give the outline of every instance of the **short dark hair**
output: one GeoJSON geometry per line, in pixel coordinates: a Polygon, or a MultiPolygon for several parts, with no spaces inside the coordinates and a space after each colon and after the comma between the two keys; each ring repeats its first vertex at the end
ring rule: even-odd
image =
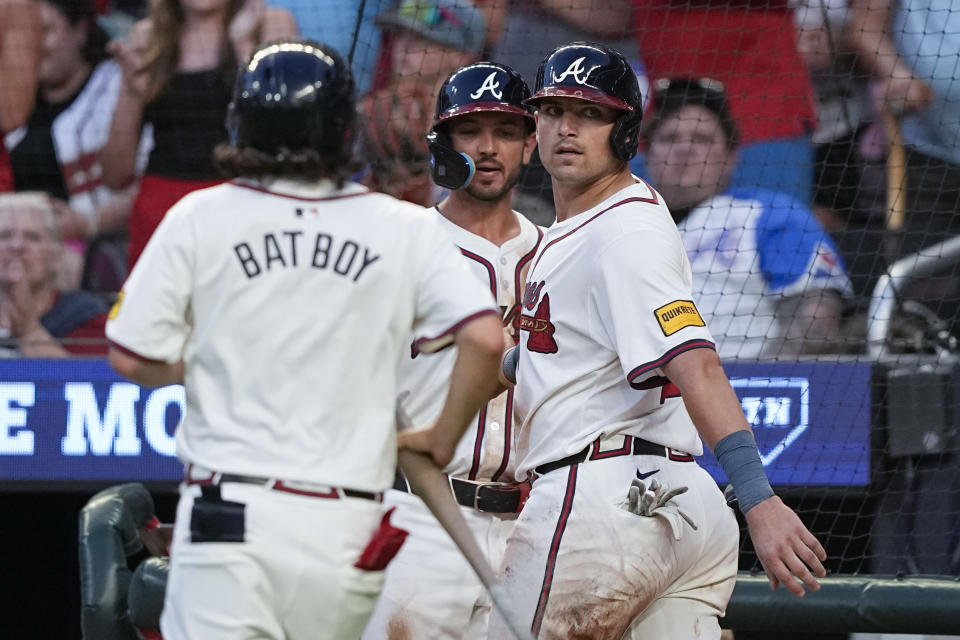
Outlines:
{"type": "Polygon", "coordinates": [[[674,77],[659,79],[653,86],[651,115],[646,121],[641,133],[645,147],[649,147],[656,132],[666,119],[687,106],[698,106],[706,109],[716,115],[724,132],[729,150],[738,148],[740,140],[740,132],[732,116],[725,88],[721,82],[707,78],[674,77]]]}
{"type": "Polygon", "coordinates": [[[237,147],[226,143],[220,143],[213,151],[213,162],[216,169],[226,178],[247,177],[282,177],[310,181],[322,179],[331,179],[339,189],[347,179],[362,168],[353,156],[349,147],[332,154],[322,154],[313,148],[302,148],[295,150],[281,149],[277,154],[270,154],[250,146],[237,147]]]}
{"type": "Polygon", "coordinates": [[[63,15],[71,26],[75,26],[82,22],[86,22],[86,41],[82,54],[86,62],[94,66],[109,57],[107,50],[109,36],[99,23],[97,14],[91,0],[44,0],[63,15]]]}

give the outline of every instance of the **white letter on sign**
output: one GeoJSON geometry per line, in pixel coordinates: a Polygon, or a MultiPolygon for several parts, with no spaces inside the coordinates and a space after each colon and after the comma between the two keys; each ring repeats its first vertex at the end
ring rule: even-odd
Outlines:
{"type": "Polygon", "coordinates": [[[95,455],[104,456],[108,455],[135,456],[141,453],[141,442],[137,436],[135,406],[140,394],[140,387],[130,383],[115,383],[111,385],[102,420],[93,385],[89,383],[66,383],[64,389],[64,396],[68,402],[68,412],[66,436],[62,439],[61,450],[63,454],[81,456],[87,454],[89,437],[89,451],[95,455]]]}
{"type": "Polygon", "coordinates": [[[27,426],[27,412],[25,408],[34,406],[35,400],[35,387],[33,383],[5,383],[0,385],[0,454],[7,455],[34,455],[34,432],[27,430],[19,430],[27,426]],[[11,429],[18,429],[17,433],[11,435],[11,429]]]}

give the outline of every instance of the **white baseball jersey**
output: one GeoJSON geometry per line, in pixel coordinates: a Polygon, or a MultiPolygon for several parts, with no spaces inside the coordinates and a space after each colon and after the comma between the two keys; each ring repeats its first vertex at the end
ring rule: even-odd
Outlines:
{"type": "MultiPolygon", "coordinates": [[[[463,255],[466,264],[491,291],[498,303],[504,324],[515,335],[520,313],[522,284],[543,232],[539,228],[519,213],[514,212],[521,229],[520,233],[499,246],[454,224],[433,208],[432,214],[446,230],[463,255]]],[[[516,461],[513,449],[515,434],[513,414],[513,392],[512,388],[486,404],[459,443],[454,457],[444,471],[450,475],[472,480],[512,481],[516,461]]],[[[449,380],[456,358],[456,348],[452,347],[440,353],[428,355],[413,354],[402,363],[399,371],[400,399],[414,425],[429,425],[438,417],[449,386],[449,380]]]]}
{"type": "Polygon", "coordinates": [[[397,363],[409,351],[412,331],[418,351],[433,352],[451,343],[453,330],[475,316],[495,312],[490,294],[475,278],[441,226],[421,208],[349,183],[338,191],[329,182],[313,185],[278,179],[267,188],[239,180],[187,195],[167,213],[126,283],[107,327],[107,336],[117,346],[143,358],[166,362],[185,361],[186,410],[175,437],[180,460],[218,471],[380,491],[392,485],[396,459],[394,416],[397,363]]]}
{"type": "MultiPolygon", "coordinates": [[[[485,638],[491,604],[485,589],[457,547],[418,497],[398,491],[387,491],[384,507],[395,507],[391,522],[410,533],[396,557],[388,564],[383,590],[363,636],[364,640],[381,640],[387,637],[458,639],[485,638]]],[[[499,246],[454,224],[434,209],[433,214],[461,250],[465,262],[496,296],[504,323],[515,334],[520,312],[520,294],[525,276],[542,235],[540,228],[514,211],[521,233],[499,246]]],[[[451,463],[444,470],[451,476],[480,481],[513,481],[516,457],[514,453],[513,389],[488,402],[461,440],[451,463]]],[[[437,354],[417,355],[400,364],[400,400],[415,425],[430,424],[439,414],[456,356],[456,346],[437,354]]],[[[469,507],[461,507],[462,514],[489,563],[497,567],[516,515],[483,512],[469,507]]]]}
{"type": "Polygon", "coordinates": [[[759,189],[734,189],[708,199],[695,208],[678,225],[693,271],[695,301],[717,341],[718,352],[722,358],[754,359],[762,356],[766,345],[769,355],[775,356],[782,332],[776,317],[776,303],[784,297],[831,288],[845,294],[852,289],[832,240],[809,209],[787,195],[759,189]]]}
{"type": "MultiPolygon", "coordinates": [[[[600,637],[720,640],[719,623],[734,586],[737,566],[738,526],[714,480],[688,455],[651,446],[639,451],[632,436],[686,453],[700,454],[701,442],[676,388],[663,376],[662,367],[678,355],[692,349],[713,347],[712,339],[691,297],[692,273],[678,231],[660,195],[640,181],[589,210],[548,228],[530,271],[524,295],[516,402],[520,423],[518,476],[525,477],[537,467],[589,450],[587,455],[535,472],[531,492],[509,538],[500,567],[500,583],[519,623],[541,638],[600,637]],[[624,508],[632,481],[656,479],[669,489],[685,486],[688,490],[657,510],[654,517],[636,515],[624,508]]],[[[500,615],[492,613],[489,640],[513,638],[500,615]]]]}
{"type": "Polygon", "coordinates": [[[535,467],[579,452],[598,437],[630,435],[695,455],[702,453],[701,441],[681,401],[667,401],[678,394],[662,374],[661,367],[677,355],[693,348],[713,348],[712,338],[693,301],[691,268],[676,227],[660,195],[642,181],[615,194],[597,206],[548,228],[528,275],[520,323],[521,339],[515,400],[520,420],[518,477],[523,478],[535,467]]]}

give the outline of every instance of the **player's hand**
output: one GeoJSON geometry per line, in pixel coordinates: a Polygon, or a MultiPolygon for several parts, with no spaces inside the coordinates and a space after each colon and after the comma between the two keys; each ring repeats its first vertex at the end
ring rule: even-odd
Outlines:
{"type": "Polygon", "coordinates": [[[823,578],[827,573],[822,563],[826,558],[826,552],[818,540],[804,525],[794,511],[785,505],[776,495],[752,507],[745,515],[754,547],[767,575],[772,589],[776,589],[781,584],[800,598],[805,594],[804,586],[816,592],[821,587],[815,576],[823,578]]]}
{"type": "Polygon", "coordinates": [[[438,466],[443,470],[453,457],[454,451],[441,446],[438,442],[438,437],[434,427],[401,430],[398,434],[397,444],[399,449],[405,449],[423,453],[431,457],[438,466]]]}
{"type": "MultiPolygon", "coordinates": [[[[634,478],[628,490],[628,496],[623,508],[637,515],[648,517],[654,516],[656,510],[662,508],[675,497],[688,491],[688,487],[684,486],[669,490],[656,479],[652,479],[648,485],[638,478],[634,478]]],[[[688,514],[678,508],[677,512],[694,530],[699,529],[688,514]]]]}

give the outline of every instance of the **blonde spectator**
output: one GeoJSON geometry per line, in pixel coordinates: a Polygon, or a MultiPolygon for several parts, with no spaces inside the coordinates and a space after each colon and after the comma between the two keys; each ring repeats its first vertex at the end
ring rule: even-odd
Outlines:
{"type": "Polygon", "coordinates": [[[48,196],[34,191],[0,195],[0,330],[3,336],[3,355],[42,358],[60,358],[72,355],[105,355],[107,350],[104,334],[107,308],[105,302],[89,293],[80,291],[61,292],[58,285],[63,247],[60,239],[57,216],[48,196]]]}

